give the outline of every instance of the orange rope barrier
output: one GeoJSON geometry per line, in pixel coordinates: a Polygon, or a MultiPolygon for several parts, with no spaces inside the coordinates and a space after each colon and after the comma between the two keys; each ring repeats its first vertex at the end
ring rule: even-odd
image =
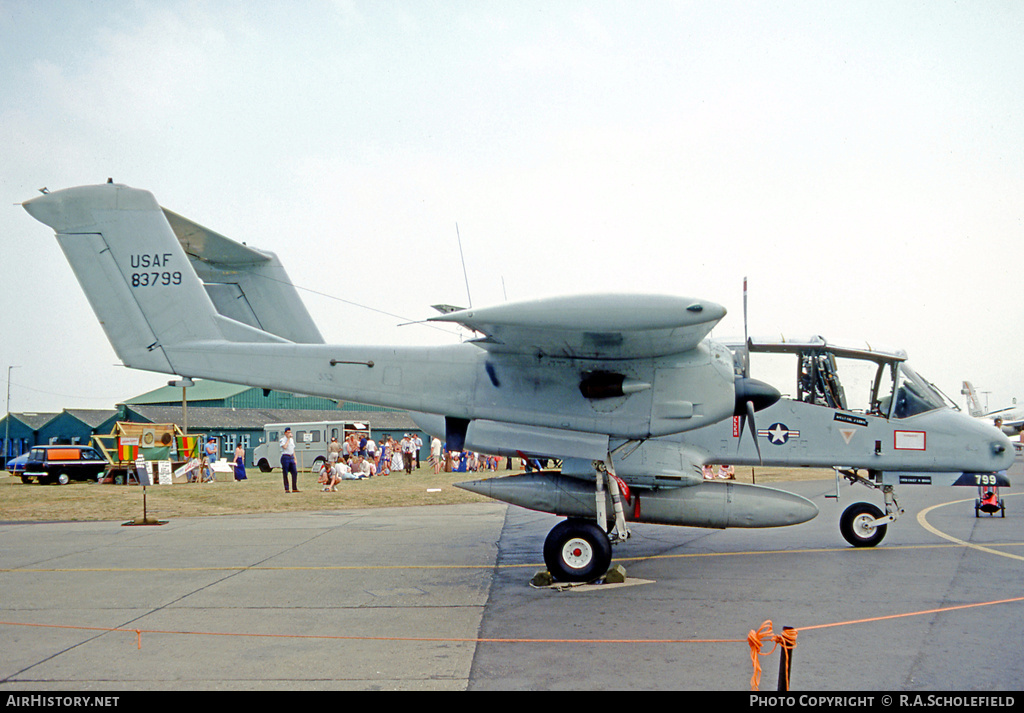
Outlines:
{"type": "MultiPolygon", "coordinates": [[[[137,649],[141,649],[141,633],[177,635],[254,637],[362,641],[391,641],[459,643],[514,643],[611,644],[676,644],[741,643],[743,639],[567,639],[547,638],[541,639],[430,637],[397,637],[375,636],[275,634],[155,630],[30,623],[0,621],[0,626],[16,626],[110,632],[134,632],[137,640],[137,649]]],[[[752,692],[759,690],[761,673],[760,656],[771,655],[780,644],[788,651],[795,649],[798,628],[784,628],[783,634],[774,634],[771,620],[766,620],[758,630],[749,631],[746,641],[750,649],[753,672],[750,682],[752,692]],[[764,652],[764,645],[769,641],[773,643],[771,650],[764,652]]],[[[807,631],[937,613],[942,613],[993,605],[1024,602],[1024,596],[1008,599],[938,608],[926,610],[800,627],[799,631],[807,631]]],[[[788,669],[784,683],[789,689],[788,669]]]]}
{"type": "MultiPolygon", "coordinates": [[[[751,650],[751,657],[753,665],[753,673],[750,683],[752,691],[759,691],[761,672],[759,656],[769,655],[774,652],[780,643],[786,649],[790,651],[796,647],[797,630],[792,628],[786,628],[780,636],[772,633],[773,626],[771,620],[766,620],[757,631],[751,630],[748,635],[747,640],[751,650]],[[765,641],[771,641],[774,645],[770,651],[764,653],[763,646],[765,641]]],[[[787,673],[786,686],[788,690],[788,670],[787,673]]]]}
{"type": "Polygon", "coordinates": [[[691,644],[726,643],[740,643],[742,639],[567,639],[547,638],[525,639],[508,638],[404,637],[342,635],[310,634],[271,634],[249,633],[131,629],[104,627],[31,623],[0,621],[0,626],[15,626],[113,632],[131,632],[137,635],[138,648],[141,648],[141,633],[153,634],[265,638],[278,638],[367,641],[426,642],[457,643],[557,643],[580,644],[691,644]]]}
{"type": "Polygon", "coordinates": [[[874,622],[906,617],[928,614],[949,612],[959,610],[1000,604],[1024,602],[1024,597],[1018,597],[994,601],[953,606],[907,613],[887,615],[862,619],[800,627],[800,630],[804,631],[856,624],[874,622]]]}
{"type": "MultiPolygon", "coordinates": [[[[751,630],[748,635],[747,642],[750,647],[753,666],[753,674],[751,680],[751,690],[758,691],[760,683],[761,669],[758,656],[772,654],[780,643],[790,651],[796,646],[797,629],[786,628],[781,635],[772,634],[772,621],[766,620],[757,631],[751,630]],[[768,653],[763,651],[763,641],[773,641],[775,645],[768,653]]],[[[1007,599],[953,606],[896,614],[801,627],[800,631],[809,631],[840,626],[875,622],[921,615],[949,612],[992,605],[1024,602],[1024,596],[1007,599]]],[[[788,690],[788,670],[787,669],[785,685],[788,690]]]]}

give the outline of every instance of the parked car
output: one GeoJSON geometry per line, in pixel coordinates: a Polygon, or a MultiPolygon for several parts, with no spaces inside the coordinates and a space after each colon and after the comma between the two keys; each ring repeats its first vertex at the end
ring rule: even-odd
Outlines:
{"type": "Polygon", "coordinates": [[[24,470],[29,454],[25,453],[11,459],[6,462],[6,470],[10,476],[20,476],[24,470]]]}
{"type": "Polygon", "coordinates": [[[21,476],[23,482],[28,483],[35,479],[42,483],[52,483],[65,484],[72,480],[96,480],[105,470],[108,463],[101,453],[92,447],[82,446],[52,445],[54,446],[36,446],[29,451],[28,458],[21,476]]]}

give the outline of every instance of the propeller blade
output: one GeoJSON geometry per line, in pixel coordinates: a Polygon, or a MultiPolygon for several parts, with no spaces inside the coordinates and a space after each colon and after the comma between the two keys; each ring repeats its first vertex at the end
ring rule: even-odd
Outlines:
{"type": "Polygon", "coordinates": [[[750,366],[749,353],[748,321],[747,298],[748,291],[747,288],[747,277],[745,276],[743,280],[743,311],[744,333],[744,341],[742,367],[742,377],[749,377],[750,366]]]}
{"type": "Polygon", "coordinates": [[[763,459],[761,453],[757,436],[757,432],[754,415],[755,411],[754,405],[752,401],[747,401],[746,406],[748,421],[752,438],[758,455],[759,463],[763,464],[763,459]]]}
{"type": "Polygon", "coordinates": [[[757,431],[755,421],[755,412],[767,408],[777,402],[781,397],[781,393],[776,389],[767,383],[747,377],[736,377],[734,384],[735,392],[735,401],[734,416],[740,417],[739,429],[740,437],[737,446],[737,452],[741,446],[744,429],[749,427],[758,456],[759,462],[763,461],[757,438],[757,431]]]}

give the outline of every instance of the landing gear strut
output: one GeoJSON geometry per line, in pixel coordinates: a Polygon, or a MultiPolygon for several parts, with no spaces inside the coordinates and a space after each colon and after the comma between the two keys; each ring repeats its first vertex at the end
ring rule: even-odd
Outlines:
{"type": "Polygon", "coordinates": [[[587,582],[602,578],[611,564],[612,544],[623,541],[630,536],[625,521],[618,478],[611,467],[611,453],[604,461],[592,461],[595,472],[595,500],[596,522],[575,518],[570,518],[558,524],[549,532],[544,545],[544,559],[549,572],[557,580],[565,582],[587,582]],[[614,513],[614,528],[610,534],[606,529],[608,525],[606,495],[606,489],[611,496],[614,513]]]}

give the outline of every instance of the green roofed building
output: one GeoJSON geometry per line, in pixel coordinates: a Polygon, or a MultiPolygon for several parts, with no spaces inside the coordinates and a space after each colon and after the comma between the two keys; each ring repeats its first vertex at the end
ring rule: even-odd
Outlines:
{"type": "MultiPolygon", "coordinates": [[[[395,411],[390,409],[347,402],[340,403],[332,399],[224,383],[210,380],[197,380],[194,385],[186,389],[187,406],[244,409],[288,409],[328,411],[395,411]]],[[[181,404],[183,395],[180,387],[165,386],[124,401],[125,406],[168,406],[181,404]]]]}
{"type": "Polygon", "coordinates": [[[426,443],[429,439],[413,422],[406,411],[346,402],[342,403],[326,398],[237,385],[208,380],[198,380],[185,390],[184,409],[182,387],[165,386],[127,400],[111,410],[66,409],[59,413],[12,413],[0,421],[0,470],[7,459],[27,452],[32,446],[56,443],[89,444],[93,435],[109,435],[117,422],[175,424],[187,433],[216,438],[221,458],[232,459],[236,445],[241,443],[246,451],[246,463],[252,465],[253,450],[263,441],[266,424],[294,422],[349,422],[368,425],[376,440],[389,433],[399,439],[403,433],[418,433],[426,443]]]}
{"type": "Polygon", "coordinates": [[[121,405],[123,421],[150,423],[173,423],[192,434],[202,434],[204,441],[211,436],[217,440],[220,458],[232,459],[236,445],[241,443],[245,449],[247,465],[251,465],[253,452],[264,437],[264,426],[269,423],[339,421],[367,423],[376,439],[385,434],[419,433],[426,443],[430,440],[416,426],[405,411],[349,402],[340,403],[326,398],[230,384],[208,380],[196,380],[194,385],[184,390],[186,401],[183,408],[181,387],[163,387],[127,400],[121,405]]]}

